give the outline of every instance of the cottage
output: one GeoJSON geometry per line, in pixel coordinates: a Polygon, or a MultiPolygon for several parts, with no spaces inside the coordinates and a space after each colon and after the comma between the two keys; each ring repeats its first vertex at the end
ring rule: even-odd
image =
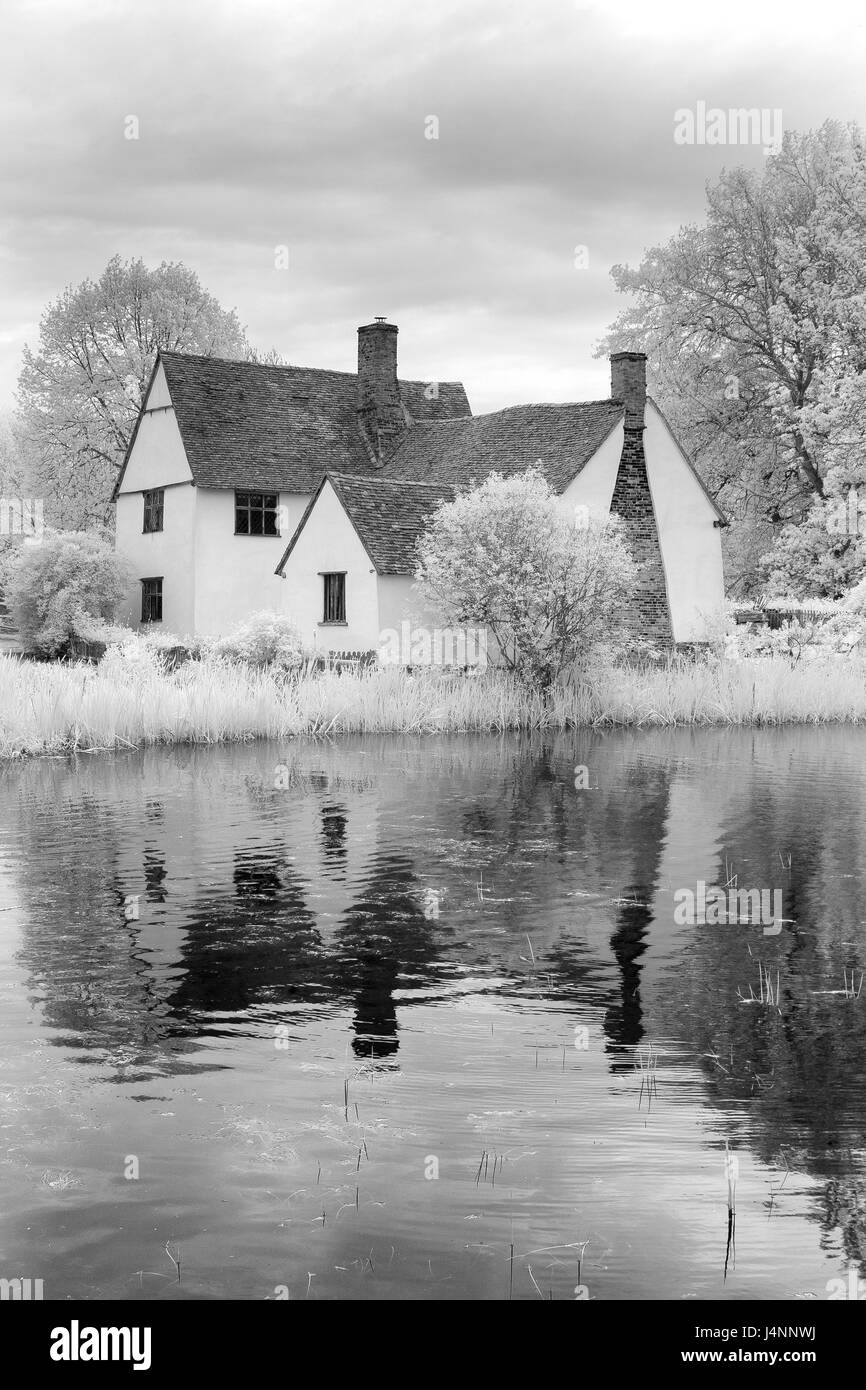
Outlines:
{"type": "Polygon", "coordinates": [[[492,471],[509,474],[540,466],[570,513],[615,511],[622,516],[643,577],[634,612],[634,630],[666,644],[700,641],[724,598],[720,528],[726,523],[654,402],[646,395],[646,358],[636,351],[611,356],[611,399],[573,404],[525,405],[473,417],[462,383],[402,381],[397,376],[397,327],[379,319],[358,329],[358,374],[271,366],[160,352],[116,489],[118,550],[130,560],[137,578],[123,613],[130,624],[159,622],[179,634],[222,634],[257,609],[270,608],[293,617],[309,644],[328,651],[378,650],[382,630],[399,630],[404,620],[431,621],[413,587],[414,545],[431,511],[459,485],[480,481],[492,471]]]}
{"type": "Polygon", "coordinates": [[[274,573],[276,566],[326,470],[367,477],[378,477],[399,401],[401,425],[467,415],[470,404],[458,383],[380,382],[378,357],[366,347],[378,324],[359,329],[359,374],[258,364],[160,351],[116,486],[116,549],[130,561],[136,580],[123,605],[121,619],[132,626],[160,622],[166,630],[183,635],[218,635],[228,631],[255,610],[282,608],[285,587],[274,573]]]}

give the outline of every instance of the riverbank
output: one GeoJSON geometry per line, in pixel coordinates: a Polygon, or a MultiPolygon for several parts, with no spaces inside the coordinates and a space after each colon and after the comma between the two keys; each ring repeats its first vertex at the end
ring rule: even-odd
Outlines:
{"type": "Polygon", "coordinates": [[[866,664],[861,657],[791,665],[787,659],[764,658],[747,661],[696,661],[677,659],[661,667],[624,666],[591,672],[585,683],[544,696],[523,689],[505,675],[490,670],[475,678],[377,668],[359,673],[311,672],[290,679],[236,665],[192,662],[170,674],[145,665],[106,662],[99,666],[29,663],[5,656],[0,657],[0,758],[105,750],[165,743],[201,743],[381,732],[426,733],[553,729],[594,726],[750,725],[866,721],[866,664]]]}

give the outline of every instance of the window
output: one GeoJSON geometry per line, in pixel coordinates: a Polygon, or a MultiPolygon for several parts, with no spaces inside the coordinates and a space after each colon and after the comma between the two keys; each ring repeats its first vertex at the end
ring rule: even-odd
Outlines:
{"type": "Polygon", "coordinates": [[[141,579],[142,601],[141,622],[162,622],[162,589],[163,581],[162,577],[141,579]]]}
{"type": "Polygon", "coordinates": [[[276,536],[280,534],[277,517],[278,509],[278,494],[269,494],[235,491],[235,534],[241,535],[276,536]]]}
{"type": "Polygon", "coordinates": [[[345,588],[345,572],[323,574],[324,586],[324,623],[346,623],[345,588]]]}
{"type": "Polygon", "coordinates": [[[143,492],[144,510],[143,532],[146,533],[163,531],[164,488],[143,492]]]}

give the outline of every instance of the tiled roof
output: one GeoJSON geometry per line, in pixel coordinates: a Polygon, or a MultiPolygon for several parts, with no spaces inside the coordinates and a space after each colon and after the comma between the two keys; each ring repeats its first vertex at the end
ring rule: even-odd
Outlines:
{"type": "MultiPolygon", "coordinates": [[[[353,373],[292,367],[281,367],[162,351],[160,356],[190,468],[195,482],[200,486],[311,493],[326,470],[369,474],[375,470],[360,433],[357,409],[357,376],[353,373]]],[[[438,383],[438,398],[430,400],[424,395],[427,383],[401,381],[400,388],[403,403],[413,420],[434,421],[469,415],[470,406],[461,383],[438,383]]]]}
{"type": "Polygon", "coordinates": [[[326,481],[331,483],[378,573],[412,575],[415,569],[415,542],[423,531],[425,522],[441,501],[453,499],[455,489],[447,485],[393,480],[370,476],[362,477],[330,473],[323,480],[309,504],[277,568],[277,574],[281,572],[299,537],[326,481]]]}
{"type": "Polygon", "coordinates": [[[434,423],[418,423],[400,442],[382,470],[384,477],[466,484],[475,478],[480,482],[493,470],[509,476],[538,464],[555,491],[562,491],[577,475],[624,414],[621,402],[607,400],[584,403],[517,406],[485,415],[434,423]]]}

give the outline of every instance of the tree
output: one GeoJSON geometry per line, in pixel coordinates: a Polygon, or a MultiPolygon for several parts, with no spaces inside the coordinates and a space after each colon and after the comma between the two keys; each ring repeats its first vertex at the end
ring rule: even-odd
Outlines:
{"type": "Polygon", "coordinates": [[[24,496],[23,478],[18,453],[15,416],[10,412],[4,412],[0,417],[0,497],[24,496]]]}
{"type": "Polygon", "coordinates": [[[626,605],[635,585],[637,572],[614,517],[574,519],[537,468],[509,478],[493,472],[480,486],[460,492],[453,501],[440,504],[418,544],[417,580],[422,595],[448,625],[485,625],[499,647],[506,666],[531,684],[545,687],[575,661],[588,661],[603,643],[615,640],[623,625],[626,605]]]}
{"type": "Polygon", "coordinates": [[[111,621],[130,581],[126,565],[116,554],[110,542],[93,534],[47,531],[38,542],[25,542],[7,551],[0,565],[0,573],[6,604],[12,614],[25,650],[47,656],[63,655],[73,641],[96,635],[102,626],[111,621]]]}
{"type": "Polygon", "coordinates": [[[163,263],[152,271],[140,260],[124,261],[115,256],[97,281],[88,280],[67,289],[48,306],[41,320],[38,350],[25,349],[19,384],[20,415],[24,434],[39,458],[40,483],[54,519],[69,527],[107,524],[111,516],[110,498],[159,349],[241,358],[255,358],[234,310],[225,311],[203,287],[195,273],[179,263],[163,263]]]}
{"type": "Polygon", "coordinates": [[[648,252],[638,269],[616,266],[612,272],[619,291],[636,295],[636,303],[619,316],[601,349],[642,346],[649,354],[651,388],[700,467],[720,505],[735,518],[735,546],[743,552],[743,579],[767,543],[784,527],[802,525],[816,498],[838,493],[860,465],[858,445],[866,422],[866,168],[859,129],[828,122],[816,132],[786,135],[780,154],[769,159],[762,175],[742,169],[727,170],[708,192],[706,224],[682,228],[671,241],[648,252]],[[847,479],[830,475],[847,469],[847,479]]]}

